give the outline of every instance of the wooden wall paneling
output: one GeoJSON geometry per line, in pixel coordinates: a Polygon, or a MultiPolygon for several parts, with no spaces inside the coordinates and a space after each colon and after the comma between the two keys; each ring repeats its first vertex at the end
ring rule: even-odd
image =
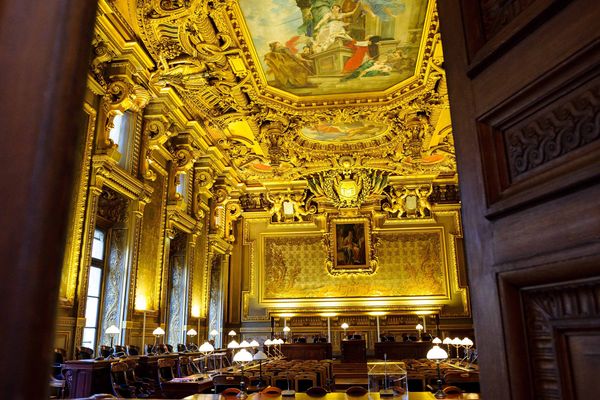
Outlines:
{"type": "Polygon", "coordinates": [[[13,345],[21,343],[18,358],[12,352],[3,352],[0,361],[0,391],[5,399],[47,398],[48,367],[54,338],[52,334],[55,316],[69,205],[76,148],[81,145],[75,133],[84,131],[84,116],[73,110],[81,110],[85,86],[85,78],[96,5],[94,1],[79,1],[43,2],[24,0],[19,2],[3,3],[0,18],[0,117],[4,134],[0,158],[0,199],[2,227],[0,231],[0,254],[3,278],[0,284],[0,302],[4,310],[0,318],[1,342],[13,345]]]}
{"type": "Polygon", "coordinates": [[[482,31],[484,22],[470,9],[451,1],[439,1],[439,10],[450,99],[460,181],[466,251],[476,337],[479,349],[483,395],[486,399],[566,399],[589,394],[576,371],[591,370],[597,365],[593,357],[576,353],[585,346],[596,344],[600,328],[596,314],[595,281],[600,274],[600,212],[598,208],[600,161],[598,103],[597,98],[600,31],[596,27],[600,12],[597,2],[586,0],[559,2],[539,0],[528,5],[518,0],[503,3],[523,3],[526,7],[492,35],[482,31]],[[558,320],[547,324],[552,334],[544,336],[538,330],[542,321],[552,321],[553,312],[558,320]],[[570,321],[562,317],[562,311],[547,307],[553,304],[569,308],[570,321]],[[485,38],[478,47],[468,42],[485,38]],[[552,362],[551,373],[542,369],[552,362]],[[576,308],[588,304],[585,313],[576,308]]]}

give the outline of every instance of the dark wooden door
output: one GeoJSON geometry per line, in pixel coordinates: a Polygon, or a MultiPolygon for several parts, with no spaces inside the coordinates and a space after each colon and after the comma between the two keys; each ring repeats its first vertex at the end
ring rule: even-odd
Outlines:
{"type": "Polygon", "coordinates": [[[440,0],[439,10],[462,196],[466,248],[477,344],[479,349],[482,387],[485,399],[595,399],[600,359],[600,5],[597,0],[504,0],[440,0]]]}

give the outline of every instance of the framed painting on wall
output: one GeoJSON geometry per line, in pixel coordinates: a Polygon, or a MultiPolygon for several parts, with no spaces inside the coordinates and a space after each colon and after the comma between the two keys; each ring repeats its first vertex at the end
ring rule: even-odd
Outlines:
{"type": "Polygon", "coordinates": [[[374,272],[375,264],[372,259],[370,223],[369,219],[365,218],[335,218],[330,221],[330,259],[328,265],[329,272],[333,274],[344,273],[365,273],[369,274],[374,272]]]}

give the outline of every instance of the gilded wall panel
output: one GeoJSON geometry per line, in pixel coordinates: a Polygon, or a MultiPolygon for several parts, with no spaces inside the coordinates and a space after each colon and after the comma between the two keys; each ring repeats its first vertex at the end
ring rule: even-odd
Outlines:
{"type": "Polygon", "coordinates": [[[306,237],[289,236],[283,237],[265,237],[264,244],[263,300],[292,299],[315,299],[371,297],[432,296],[447,296],[445,249],[442,229],[437,230],[397,232],[382,234],[379,239],[378,254],[380,265],[377,271],[372,275],[342,275],[334,276],[328,273],[324,263],[326,255],[320,236],[306,237]]]}
{"type": "Polygon", "coordinates": [[[166,189],[165,191],[166,178],[158,173],[156,180],[148,183],[153,189],[151,201],[145,207],[144,212],[137,278],[136,288],[136,308],[140,309],[144,308],[153,310],[158,308],[158,297],[155,290],[156,286],[160,284],[156,278],[160,276],[157,272],[160,268],[161,264],[162,248],[163,239],[162,234],[164,232],[163,225],[166,189]]]}

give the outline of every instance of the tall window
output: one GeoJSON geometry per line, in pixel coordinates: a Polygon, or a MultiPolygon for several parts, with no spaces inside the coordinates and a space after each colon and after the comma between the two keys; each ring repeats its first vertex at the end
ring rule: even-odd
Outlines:
{"type": "Polygon", "coordinates": [[[187,174],[185,173],[180,173],[178,176],[178,180],[176,188],[176,192],[180,195],[184,202],[184,203],[187,202],[187,174]]]}
{"type": "Polygon", "coordinates": [[[89,274],[85,314],[86,321],[83,334],[82,346],[88,347],[94,350],[96,342],[99,317],[99,309],[102,284],[103,267],[106,247],[105,244],[105,232],[99,228],[95,229],[92,247],[91,262],[89,274]]]}
{"type": "Polygon", "coordinates": [[[118,150],[121,155],[119,162],[119,164],[122,168],[127,169],[128,165],[130,143],[131,135],[130,136],[131,128],[131,121],[135,118],[133,114],[128,112],[114,116],[113,127],[110,131],[109,136],[112,141],[118,146],[118,150]]]}

